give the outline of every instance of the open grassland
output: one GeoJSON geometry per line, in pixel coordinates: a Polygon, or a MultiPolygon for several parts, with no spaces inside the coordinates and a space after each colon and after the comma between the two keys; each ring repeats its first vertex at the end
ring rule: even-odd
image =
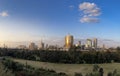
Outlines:
{"type": "MultiPolygon", "coordinates": [[[[75,71],[76,72],[80,73],[79,72],[83,74],[84,76],[87,72],[88,73],[92,72],[93,68],[93,64],[67,64],[53,63],[44,62],[34,61],[26,60],[18,59],[14,59],[14,61],[24,64],[26,64],[27,61],[27,64],[37,68],[42,68],[40,67],[47,69],[52,69],[56,71],[57,72],[64,72],[70,76],[74,76],[75,71]]],[[[107,75],[108,72],[112,72],[113,70],[117,69],[117,72],[120,73],[120,63],[111,63],[107,64],[97,64],[104,69],[104,76],[108,76],[107,75]]]]}
{"type": "Polygon", "coordinates": [[[4,69],[4,67],[1,61],[0,62],[0,76],[14,76],[11,71],[10,71],[6,69],[4,69]],[[6,70],[7,70],[7,71],[6,72],[6,70]]]}

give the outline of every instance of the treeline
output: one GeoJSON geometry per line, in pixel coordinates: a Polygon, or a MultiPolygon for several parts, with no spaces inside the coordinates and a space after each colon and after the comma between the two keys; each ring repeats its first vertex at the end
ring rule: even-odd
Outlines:
{"type": "Polygon", "coordinates": [[[0,56],[8,56],[16,58],[26,59],[30,60],[39,61],[47,62],[60,63],[71,63],[69,64],[76,63],[78,64],[87,63],[91,64],[96,63],[107,63],[116,62],[120,62],[120,53],[118,49],[116,52],[110,52],[109,50],[105,52],[103,51],[73,51],[75,50],[67,51],[58,51],[60,50],[55,51],[39,50],[30,51],[28,50],[10,49],[0,49],[0,56]]]}

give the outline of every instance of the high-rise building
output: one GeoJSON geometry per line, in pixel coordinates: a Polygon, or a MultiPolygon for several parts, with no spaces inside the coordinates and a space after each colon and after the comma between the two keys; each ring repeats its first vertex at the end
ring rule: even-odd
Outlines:
{"type": "Polygon", "coordinates": [[[81,46],[81,41],[78,41],[78,46],[81,46]]]}
{"type": "Polygon", "coordinates": [[[37,45],[34,45],[36,44],[32,42],[31,44],[30,42],[29,49],[30,50],[36,50],[37,49],[37,45]]]}
{"type": "Polygon", "coordinates": [[[93,47],[96,48],[97,48],[97,44],[98,44],[97,38],[94,38],[93,43],[93,47]]]}
{"type": "Polygon", "coordinates": [[[44,49],[44,43],[41,41],[38,47],[38,49],[44,49]]]}
{"type": "Polygon", "coordinates": [[[92,40],[91,39],[87,39],[87,42],[86,47],[88,48],[92,48],[92,40]]]}
{"type": "Polygon", "coordinates": [[[105,49],[106,48],[104,44],[103,43],[103,47],[101,48],[105,49]]]}
{"type": "Polygon", "coordinates": [[[68,34],[69,35],[65,36],[65,48],[68,49],[72,47],[73,45],[73,36],[68,34]]]}

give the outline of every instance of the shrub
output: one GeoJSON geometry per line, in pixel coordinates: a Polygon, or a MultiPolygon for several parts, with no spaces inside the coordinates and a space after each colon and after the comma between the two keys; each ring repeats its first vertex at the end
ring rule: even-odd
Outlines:
{"type": "Polygon", "coordinates": [[[98,71],[99,67],[97,64],[94,64],[93,67],[93,72],[94,72],[98,71]]]}
{"type": "Polygon", "coordinates": [[[112,72],[109,72],[107,76],[113,76],[112,72]]]}
{"type": "Polygon", "coordinates": [[[75,73],[75,75],[73,76],[83,76],[82,73],[75,73]]]}
{"type": "Polygon", "coordinates": [[[111,60],[111,63],[114,63],[114,60],[111,60]]]}
{"type": "Polygon", "coordinates": [[[103,76],[104,70],[103,72],[103,68],[100,68],[99,71],[99,75],[102,76],[103,76]]]}
{"type": "Polygon", "coordinates": [[[93,72],[95,73],[88,73],[84,76],[99,76],[99,73],[97,72],[93,72]]]}
{"type": "Polygon", "coordinates": [[[67,76],[66,73],[61,72],[57,74],[59,74],[59,75],[63,76],[67,76]]]}
{"type": "Polygon", "coordinates": [[[117,74],[117,70],[115,69],[113,72],[113,76],[115,76],[117,74]]]}

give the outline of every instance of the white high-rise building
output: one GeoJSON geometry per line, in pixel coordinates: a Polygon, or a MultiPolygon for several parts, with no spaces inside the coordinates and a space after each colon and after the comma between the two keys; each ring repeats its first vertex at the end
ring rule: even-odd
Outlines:
{"type": "Polygon", "coordinates": [[[78,41],[78,46],[81,46],[81,41],[78,41]]]}
{"type": "Polygon", "coordinates": [[[44,43],[41,41],[38,47],[38,49],[44,49],[44,43]]]}
{"type": "Polygon", "coordinates": [[[93,41],[93,47],[96,48],[97,48],[98,41],[97,38],[94,38],[93,41]]]}
{"type": "Polygon", "coordinates": [[[86,47],[88,48],[92,48],[92,40],[91,39],[87,39],[86,47]]]}

